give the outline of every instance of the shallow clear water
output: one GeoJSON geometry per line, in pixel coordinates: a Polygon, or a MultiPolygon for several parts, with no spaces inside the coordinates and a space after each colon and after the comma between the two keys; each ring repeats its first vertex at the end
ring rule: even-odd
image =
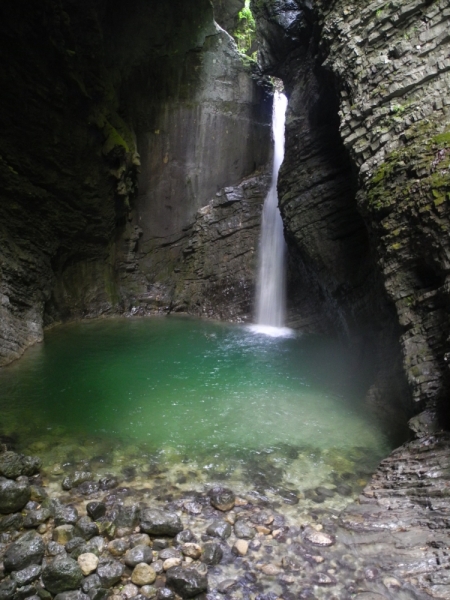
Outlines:
{"type": "Polygon", "coordinates": [[[363,403],[367,384],[365,371],[338,342],[315,336],[272,337],[252,332],[247,327],[181,318],[167,318],[115,319],[62,326],[47,332],[44,343],[31,348],[23,358],[0,372],[0,408],[2,415],[0,434],[13,437],[19,449],[40,454],[49,468],[55,462],[74,466],[93,457],[98,470],[115,471],[132,466],[142,470],[150,465],[186,465],[193,478],[196,469],[213,479],[240,479],[250,485],[264,489],[280,486],[300,490],[354,475],[360,478],[369,473],[393,446],[382,432],[382,425],[363,403]]]}

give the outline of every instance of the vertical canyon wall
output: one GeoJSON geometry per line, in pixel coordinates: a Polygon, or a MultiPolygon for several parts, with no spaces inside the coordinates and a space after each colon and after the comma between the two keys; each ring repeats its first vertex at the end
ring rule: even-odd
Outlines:
{"type": "MultiPolygon", "coordinates": [[[[0,159],[1,180],[0,228],[0,365],[19,357],[27,346],[42,338],[44,326],[65,320],[118,313],[178,309],[228,316],[249,314],[258,217],[266,183],[264,176],[232,191],[230,186],[239,186],[244,178],[263,168],[270,150],[270,100],[252,78],[250,65],[239,57],[233,38],[214,20],[213,6],[208,1],[172,2],[169,10],[159,2],[100,0],[87,4],[47,0],[38,4],[23,0],[6,0],[0,8],[0,43],[3,60],[0,159]],[[233,234],[232,250],[217,251],[221,268],[216,270],[211,252],[195,253],[193,248],[233,234]],[[235,297],[239,308],[226,310],[230,297],[235,297]],[[214,202],[209,215],[197,212],[214,202]],[[198,227],[207,232],[204,238],[195,232],[198,227]],[[183,284],[181,269],[189,283],[183,284]],[[228,300],[220,294],[227,288],[228,300]]],[[[217,20],[233,27],[243,3],[238,0],[231,6],[216,2],[217,20]]]]}
{"type": "Polygon", "coordinates": [[[405,398],[412,394],[414,409],[437,403],[447,412],[449,332],[448,256],[449,146],[449,68],[448,5],[442,1],[380,2],[273,2],[262,0],[253,2],[259,25],[264,70],[282,76],[290,96],[285,163],[280,174],[280,201],[291,255],[301,281],[311,289],[334,328],[368,336],[382,352],[376,357],[382,371],[391,373],[389,386],[405,372],[410,392],[398,390],[405,398]],[[400,344],[403,369],[393,368],[400,344]]]}

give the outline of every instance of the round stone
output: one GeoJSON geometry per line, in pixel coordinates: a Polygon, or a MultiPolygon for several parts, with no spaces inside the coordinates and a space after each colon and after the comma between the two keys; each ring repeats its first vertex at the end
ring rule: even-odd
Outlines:
{"type": "Polygon", "coordinates": [[[233,553],[239,556],[244,556],[247,554],[249,545],[247,540],[239,539],[235,542],[235,543],[233,547],[233,553]]]}
{"type": "Polygon", "coordinates": [[[131,581],[135,584],[139,586],[148,585],[153,583],[156,579],[156,573],[152,566],[145,563],[139,563],[134,569],[131,576],[131,581]]]}
{"type": "Polygon", "coordinates": [[[182,545],[181,550],[184,556],[196,560],[200,558],[202,551],[201,547],[199,544],[193,543],[187,543],[182,545]]]}
{"type": "Polygon", "coordinates": [[[68,557],[63,557],[55,559],[45,567],[42,573],[42,579],[47,590],[54,594],[77,589],[81,584],[83,580],[83,574],[80,567],[76,561],[68,557]]]}
{"type": "Polygon", "coordinates": [[[310,543],[316,546],[320,546],[324,547],[333,545],[335,543],[335,539],[331,536],[327,534],[322,531],[317,531],[313,529],[307,528],[304,533],[304,539],[310,543]]]}
{"type": "Polygon", "coordinates": [[[82,571],[85,576],[89,575],[97,569],[99,559],[95,554],[91,553],[84,553],[78,557],[77,561],[82,571]]]}
{"type": "Polygon", "coordinates": [[[173,557],[166,559],[163,563],[163,568],[165,572],[171,568],[180,566],[182,562],[182,559],[178,557],[173,557]]]}

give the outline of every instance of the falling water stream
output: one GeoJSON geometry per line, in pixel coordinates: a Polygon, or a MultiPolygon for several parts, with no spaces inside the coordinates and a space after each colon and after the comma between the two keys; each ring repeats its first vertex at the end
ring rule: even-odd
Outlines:
{"type": "MultiPolygon", "coordinates": [[[[284,137],[285,115],[287,104],[287,99],[285,95],[277,91],[274,95],[272,132],[273,130],[274,152],[271,187],[264,202],[262,220],[259,253],[259,264],[257,284],[256,313],[256,323],[260,326],[268,326],[272,328],[283,328],[285,319],[285,245],[282,220],[278,206],[278,198],[277,189],[278,173],[284,157],[284,137]]],[[[272,330],[267,329],[267,334],[272,330]]]]}

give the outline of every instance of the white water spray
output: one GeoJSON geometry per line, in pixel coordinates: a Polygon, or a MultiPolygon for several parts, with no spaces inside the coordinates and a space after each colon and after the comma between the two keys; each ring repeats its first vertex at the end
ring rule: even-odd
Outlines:
{"type": "Polygon", "coordinates": [[[257,281],[256,312],[256,319],[257,325],[252,327],[252,330],[272,335],[288,335],[292,331],[284,327],[285,317],[285,244],[283,232],[283,225],[278,205],[277,183],[279,170],[284,158],[284,137],[285,115],[287,104],[287,98],[281,92],[275,92],[273,108],[273,120],[272,127],[274,143],[274,154],[271,186],[264,203],[263,209],[259,255],[259,265],[257,281]]]}

